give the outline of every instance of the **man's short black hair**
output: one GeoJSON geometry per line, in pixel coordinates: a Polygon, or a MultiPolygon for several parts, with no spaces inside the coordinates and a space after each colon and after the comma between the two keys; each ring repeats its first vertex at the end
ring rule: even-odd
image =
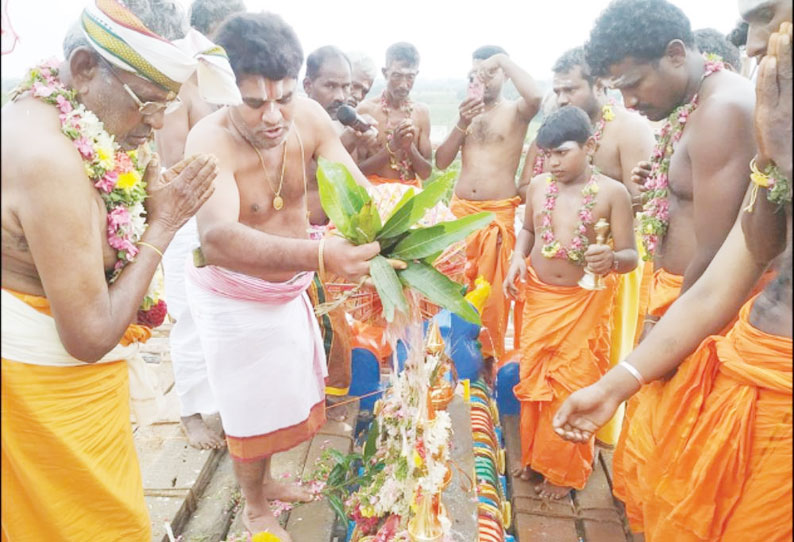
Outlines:
{"type": "Polygon", "coordinates": [[[628,57],[641,61],[656,61],[664,56],[667,45],[674,40],[679,39],[689,48],[694,48],[694,39],[689,20],[682,10],[665,0],[614,0],[601,14],[596,21],[588,41],[585,45],[585,59],[594,76],[607,75],[610,66],[621,62],[628,57]]]}
{"type": "Polygon", "coordinates": [[[592,127],[590,119],[584,110],[572,105],[567,105],[555,111],[544,120],[537,134],[536,143],[539,148],[548,150],[553,149],[568,141],[574,141],[582,146],[592,135],[592,127]]]}
{"type": "Polygon", "coordinates": [[[419,53],[415,46],[406,42],[398,42],[388,47],[386,51],[386,67],[390,66],[393,62],[402,61],[410,65],[415,67],[419,65],[420,57],[419,53]]]}
{"type": "Polygon", "coordinates": [[[497,54],[503,54],[507,55],[507,52],[501,47],[493,45],[487,45],[480,47],[473,52],[472,57],[473,60],[485,60],[497,54]]]}
{"type": "Polygon", "coordinates": [[[242,0],[194,0],[191,5],[189,11],[190,25],[197,30],[206,36],[210,36],[211,33],[225,18],[234,13],[246,11],[245,6],[242,0]]]}
{"type": "Polygon", "coordinates": [[[732,31],[728,33],[727,38],[732,44],[738,48],[746,46],[748,36],[749,24],[745,21],[739,21],[732,31]]]}
{"type": "Polygon", "coordinates": [[[581,68],[581,76],[592,86],[595,81],[595,77],[591,74],[591,70],[585,60],[584,48],[580,46],[570,49],[565,52],[557,59],[552,68],[552,72],[556,74],[562,74],[569,73],[577,66],[581,68]]]}
{"type": "Polygon", "coordinates": [[[326,61],[333,58],[341,58],[353,69],[346,54],[335,46],[328,46],[320,47],[308,55],[306,59],[306,77],[311,80],[315,78],[326,61]]]}
{"type": "Polygon", "coordinates": [[[258,75],[276,81],[289,77],[297,78],[303,62],[303,52],[295,32],[280,16],[270,13],[240,13],[228,17],[217,30],[214,41],[226,50],[230,63],[238,82],[246,75],[258,75]]]}
{"type": "Polygon", "coordinates": [[[702,28],[694,31],[696,44],[701,53],[708,54],[715,54],[721,57],[727,63],[737,70],[741,68],[740,50],[733,44],[720,32],[712,28],[702,28]]]}

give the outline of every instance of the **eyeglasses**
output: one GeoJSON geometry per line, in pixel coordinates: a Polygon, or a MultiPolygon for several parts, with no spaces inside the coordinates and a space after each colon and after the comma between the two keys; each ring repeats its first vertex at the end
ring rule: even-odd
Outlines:
{"type": "Polygon", "coordinates": [[[122,81],[116,73],[114,68],[108,61],[103,58],[109,67],[111,72],[118,82],[122,84],[123,88],[134,101],[138,107],[139,113],[144,116],[150,116],[155,115],[161,112],[170,113],[178,109],[183,104],[179,96],[175,96],[174,99],[164,102],[157,102],[151,101],[143,102],[127,84],[122,81]]]}

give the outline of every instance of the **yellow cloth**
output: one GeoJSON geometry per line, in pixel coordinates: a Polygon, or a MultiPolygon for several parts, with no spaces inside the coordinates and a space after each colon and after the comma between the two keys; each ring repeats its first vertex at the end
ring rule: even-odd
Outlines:
{"type": "MultiPolygon", "coordinates": [[[[129,372],[125,361],[65,367],[36,365],[1,359],[0,398],[2,408],[2,542],[36,542],[53,540],[73,542],[98,541],[123,541],[147,542],[151,541],[150,524],[130,422],[129,372]]],[[[41,312],[49,315],[49,304],[45,297],[10,292],[41,312]]],[[[128,343],[148,336],[148,329],[131,325],[121,343],[128,343]]]]}
{"type": "MultiPolygon", "coordinates": [[[[629,273],[620,275],[612,315],[612,331],[610,357],[610,367],[614,366],[627,356],[634,348],[640,305],[641,285],[645,263],[641,258],[636,268],[629,273]]],[[[597,432],[596,439],[600,442],[609,446],[614,446],[618,438],[623,417],[624,405],[621,404],[612,419],[597,432]]]]}
{"type": "Polygon", "coordinates": [[[523,327],[516,332],[521,334],[522,354],[520,365],[520,381],[514,388],[516,398],[521,402],[520,429],[522,456],[521,463],[544,475],[552,484],[580,489],[584,487],[591,472],[594,455],[594,438],[584,444],[577,444],[562,440],[552,429],[551,419],[566,398],[574,391],[596,382],[608,370],[610,341],[610,315],[617,281],[614,273],[604,277],[606,289],[597,291],[586,290],[576,286],[556,286],[542,282],[529,261],[527,268],[527,279],[523,294],[525,299],[523,327]]]}
{"type": "MultiPolygon", "coordinates": [[[[518,196],[509,199],[480,201],[466,200],[453,196],[449,207],[458,218],[485,211],[494,213],[495,219],[490,225],[468,236],[466,240],[467,249],[466,253],[467,259],[465,275],[470,290],[475,289],[475,281],[480,275],[490,284],[492,289],[481,315],[482,329],[480,337],[484,357],[494,356],[498,363],[504,356],[504,342],[511,302],[502,293],[501,288],[509,267],[511,255],[514,249],[516,240],[515,227],[515,211],[521,200],[518,196]]],[[[519,314],[521,309],[518,303],[514,314],[519,314]]],[[[516,329],[520,329],[520,321],[516,321],[516,329]]]]}

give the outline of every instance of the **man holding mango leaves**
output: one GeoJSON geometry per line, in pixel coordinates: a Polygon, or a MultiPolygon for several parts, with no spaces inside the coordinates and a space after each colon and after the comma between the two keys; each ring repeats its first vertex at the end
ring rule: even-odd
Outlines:
{"type": "Polygon", "coordinates": [[[199,330],[210,383],[217,400],[237,481],[245,498],[244,523],[250,532],[269,531],[287,542],[291,539],[271,513],[268,500],[297,501],[311,498],[303,487],[275,482],[270,473],[270,457],[312,437],[326,419],[324,402],[325,356],[318,326],[306,293],[315,271],[353,281],[371,273],[386,308],[405,310],[400,278],[407,284],[422,283],[422,293],[476,321],[478,315],[461,297],[457,285],[421,261],[488,222],[489,216],[473,216],[456,226],[437,225],[438,230],[409,233],[405,231],[439,200],[450,184],[404,199],[402,213],[383,225],[364,187],[370,187],[340,141],[326,112],[314,100],[294,95],[303,54],[294,30],[274,14],[238,14],[226,20],[216,33],[216,42],[226,50],[244,103],[221,109],[201,120],[187,136],[186,155],[212,150],[220,165],[214,193],[196,216],[202,250],[197,264],[186,267],[186,289],[192,316],[199,330]],[[320,192],[326,212],[343,235],[314,240],[308,238],[306,166],[313,160],[320,161],[320,192]],[[403,260],[390,263],[379,255],[382,250],[403,260]],[[391,265],[407,273],[398,279],[391,265]],[[373,241],[381,233],[382,245],[373,241]]]}

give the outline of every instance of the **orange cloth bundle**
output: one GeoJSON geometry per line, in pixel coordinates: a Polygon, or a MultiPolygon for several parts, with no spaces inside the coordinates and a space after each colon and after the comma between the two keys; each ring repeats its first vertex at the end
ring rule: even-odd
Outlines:
{"type": "MultiPolygon", "coordinates": [[[[469,289],[473,289],[475,280],[481,275],[491,286],[492,291],[481,314],[482,326],[480,340],[484,357],[494,356],[499,363],[504,355],[504,341],[510,308],[510,300],[503,295],[501,289],[510,264],[510,259],[515,246],[516,238],[514,222],[516,209],[521,202],[518,196],[509,199],[480,201],[466,200],[453,196],[449,207],[458,218],[485,211],[494,213],[495,219],[490,225],[468,236],[466,240],[466,255],[467,259],[465,274],[469,289]]],[[[515,310],[516,317],[521,313],[521,306],[517,302],[515,310]]],[[[520,329],[520,319],[516,318],[516,329],[520,329]]]]}
{"type": "Polygon", "coordinates": [[[606,289],[598,291],[585,290],[577,286],[566,287],[546,284],[540,281],[533,267],[528,263],[527,281],[524,293],[525,302],[521,332],[522,355],[520,366],[520,383],[514,387],[515,395],[521,403],[521,435],[522,463],[543,474],[552,484],[582,489],[591,473],[594,454],[594,438],[585,444],[576,444],[562,440],[552,429],[552,418],[563,402],[572,392],[595,382],[607,371],[609,364],[611,312],[618,278],[612,273],[605,277],[606,289]]]}

